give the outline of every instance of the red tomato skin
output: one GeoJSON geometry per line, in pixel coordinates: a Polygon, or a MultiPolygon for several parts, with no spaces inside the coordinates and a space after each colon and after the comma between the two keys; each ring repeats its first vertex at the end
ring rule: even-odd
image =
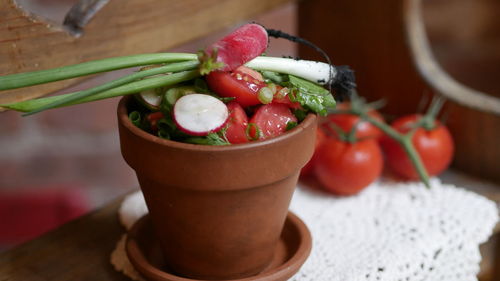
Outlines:
{"type": "Polygon", "coordinates": [[[349,143],[341,141],[335,138],[329,138],[321,144],[318,150],[314,170],[314,174],[325,190],[338,195],[352,195],[357,193],[377,179],[381,174],[383,167],[383,156],[379,145],[377,141],[373,139],[367,139],[353,143],[349,143]]]}
{"type": "Polygon", "coordinates": [[[307,162],[305,166],[301,169],[300,174],[301,177],[308,177],[313,175],[314,173],[314,168],[316,159],[318,156],[318,149],[321,144],[325,141],[327,137],[325,133],[319,128],[317,128],[316,133],[315,147],[315,151],[312,157],[309,162],[307,162]]]}
{"type": "Polygon", "coordinates": [[[246,130],[248,123],[248,118],[244,110],[238,103],[233,101],[228,103],[227,105],[229,113],[227,130],[226,131],[226,136],[228,140],[231,144],[245,143],[249,141],[247,137],[246,130]]]}
{"type": "Polygon", "coordinates": [[[264,78],[263,78],[262,74],[257,71],[245,66],[240,66],[234,71],[239,72],[248,75],[255,79],[256,79],[261,82],[264,82],[264,78]]]}
{"type": "MultiPolygon", "coordinates": [[[[297,122],[297,118],[295,116],[287,106],[282,104],[275,104],[272,103],[260,106],[252,117],[249,122],[255,124],[261,132],[259,139],[266,139],[278,136],[286,132],[286,127],[288,122],[297,122]]],[[[249,134],[252,138],[257,138],[257,134],[254,127],[250,127],[249,134]]]]}
{"type": "MultiPolygon", "coordinates": [[[[439,174],[445,170],[450,165],[454,152],[454,144],[453,139],[448,129],[437,120],[436,128],[429,131],[423,128],[418,128],[415,132],[412,138],[412,142],[416,150],[420,156],[427,171],[430,176],[434,176],[439,174]]],[[[386,161],[389,167],[398,175],[406,179],[415,180],[419,179],[419,176],[405,152],[398,143],[388,137],[384,137],[381,143],[386,157],[386,161]]],[[[417,114],[413,114],[399,118],[390,125],[398,131],[405,133],[411,130],[413,124],[419,120],[422,116],[417,114]]]]}
{"type": "MultiPolygon", "coordinates": [[[[354,126],[362,119],[356,115],[348,114],[331,114],[327,117],[329,121],[334,123],[344,131],[344,132],[349,133],[354,126]]],[[[356,131],[356,136],[358,139],[369,138],[381,139],[384,135],[382,131],[370,123],[365,121],[361,121],[357,126],[356,131]]],[[[372,110],[368,114],[372,117],[380,121],[384,122],[384,119],[378,111],[372,110]]],[[[338,105],[336,109],[350,109],[350,103],[343,103],[338,105]]],[[[333,129],[328,127],[325,123],[322,127],[335,135],[337,134],[333,129]]]]}
{"type": "Polygon", "coordinates": [[[266,85],[263,82],[256,79],[247,74],[240,72],[233,72],[211,71],[206,77],[206,81],[210,89],[222,97],[235,97],[235,101],[244,107],[261,104],[258,98],[258,91],[266,85]]]}
{"type": "Polygon", "coordinates": [[[293,109],[302,109],[302,107],[299,102],[292,102],[290,99],[289,94],[285,94],[282,92],[280,91],[284,88],[282,86],[276,85],[277,90],[276,91],[275,95],[274,95],[272,103],[275,103],[284,104],[290,108],[293,109]]]}

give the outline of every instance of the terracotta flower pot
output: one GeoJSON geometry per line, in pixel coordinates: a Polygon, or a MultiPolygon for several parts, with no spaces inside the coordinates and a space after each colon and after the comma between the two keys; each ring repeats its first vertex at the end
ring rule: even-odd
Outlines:
{"type": "Polygon", "coordinates": [[[311,114],[293,130],[273,139],[229,146],[209,146],[188,144],[161,139],[137,128],[128,119],[129,96],[119,101],[118,118],[122,154],[127,163],[135,170],[148,207],[156,234],[162,245],[162,249],[170,270],[186,277],[202,279],[233,279],[251,276],[260,272],[269,264],[286,218],[290,201],[297,182],[299,171],[312,156],[315,142],[316,116],[311,114]]]}

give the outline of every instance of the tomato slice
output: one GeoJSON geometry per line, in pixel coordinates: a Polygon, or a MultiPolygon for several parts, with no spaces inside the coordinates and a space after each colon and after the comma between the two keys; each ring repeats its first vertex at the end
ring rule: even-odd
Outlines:
{"type": "Polygon", "coordinates": [[[265,86],[265,83],[247,74],[240,71],[228,72],[216,71],[212,71],[206,77],[207,84],[212,91],[223,97],[235,97],[235,101],[244,107],[261,104],[258,98],[258,93],[261,88],[265,86]]]}
{"type": "Polygon", "coordinates": [[[244,143],[249,141],[247,137],[246,130],[248,123],[248,118],[243,108],[236,102],[231,102],[227,104],[227,106],[229,111],[228,124],[226,132],[226,136],[229,142],[232,144],[244,143]]]}
{"type": "Polygon", "coordinates": [[[276,92],[273,98],[273,103],[277,103],[286,105],[287,106],[292,109],[300,109],[302,108],[299,102],[292,102],[289,97],[289,89],[278,85],[276,87],[276,92]]]}
{"type": "Polygon", "coordinates": [[[270,103],[272,104],[261,105],[255,113],[250,120],[250,123],[255,124],[249,128],[249,134],[251,138],[258,139],[265,139],[275,137],[284,133],[289,122],[297,122],[297,118],[286,105],[277,103],[270,103]],[[260,133],[257,133],[256,126],[260,133]]]}

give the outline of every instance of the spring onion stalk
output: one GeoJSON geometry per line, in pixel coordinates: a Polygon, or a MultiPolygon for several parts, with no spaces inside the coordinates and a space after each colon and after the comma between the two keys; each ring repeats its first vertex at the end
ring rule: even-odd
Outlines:
{"type": "MultiPolygon", "coordinates": [[[[160,87],[169,86],[194,79],[200,76],[199,71],[197,70],[187,71],[179,72],[164,76],[157,77],[136,81],[87,97],[61,106],[73,105],[83,103],[109,98],[137,93],[143,91],[160,87]]],[[[13,103],[0,105],[1,107],[22,112],[29,112],[39,108],[58,101],[59,100],[80,93],[78,92],[36,99],[13,103]]]]}
{"type": "Polygon", "coordinates": [[[334,79],[337,74],[337,70],[333,67],[326,63],[306,60],[298,60],[287,58],[283,58],[259,56],[246,64],[248,67],[259,70],[264,70],[294,75],[318,84],[324,85],[329,81],[330,73],[334,79]]]}
{"type": "Polygon", "coordinates": [[[132,67],[171,62],[176,62],[190,60],[198,60],[197,54],[181,53],[159,53],[155,54],[143,54],[109,58],[82,63],[73,65],[38,71],[0,76],[0,90],[6,90],[13,89],[46,83],[73,78],[103,72],[132,67]]]}
{"type": "Polygon", "coordinates": [[[199,61],[188,61],[184,62],[174,63],[165,66],[154,68],[149,69],[131,74],[109,82],[96,87],[74,93],[70,95],[48,104],[38,107],[24,115],[26,116],[40,112],[45,110],[62,106],[96,94],[134,81],[143,78],[154,75],[167,73],[168,72],[174,72],[190,70],[194,69],[199,66],[199,61]]]}

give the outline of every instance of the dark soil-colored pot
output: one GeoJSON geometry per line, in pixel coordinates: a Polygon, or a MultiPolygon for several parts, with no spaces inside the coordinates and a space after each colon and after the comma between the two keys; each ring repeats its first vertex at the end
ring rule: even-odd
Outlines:
{"type": "Polygon", "coordinates": [[[137,128],[128,119],[128,105],[132,99],[125,97],[120,102],[118,109],[118,119],[122,154],[126,162],[135,170],[148,207],[156,234],[161,243],[166,261],[170,270],[186,277],[202,279],[233,279],[251,276],[260,272],[268,266],[284,225],[290,201],[297,182],[299,171],[313,155],[317,117],[311,114],[295,128],[277,138],[230,146],[211,146],[188,144],[161,139],[137,128]]]}

